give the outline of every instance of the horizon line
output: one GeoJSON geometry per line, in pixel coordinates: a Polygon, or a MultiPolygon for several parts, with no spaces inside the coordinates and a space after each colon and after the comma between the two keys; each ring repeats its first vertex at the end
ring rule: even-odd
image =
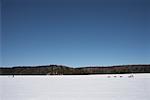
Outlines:
{"type": "Polygon", "coordinates": [[[123,66],[130,65],[128,66],[133,65],[150,65],[150,62],[149,64],[147,63],[143,64],[119,64],[105,65],[94,65],[80,66],[70,66],[63,64],[50,64],[36,65],[23,65],[9,66],[0,66],[0,68],[7,68],[20,67],[39,67],[42,66],[40,67],[45,66],[50,66],[54,65],[59,66],[64,66],[74,68],[87,67],[108,67],[119,66],[123,66]]]}

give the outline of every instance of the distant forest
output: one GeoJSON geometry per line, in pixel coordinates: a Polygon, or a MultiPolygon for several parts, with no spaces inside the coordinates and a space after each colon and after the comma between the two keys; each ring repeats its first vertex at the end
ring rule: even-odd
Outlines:
{"type": "Polygon", "coordinates": [[[134,73],[150,73],[150,64],[146,65],[125,65],[109,66],[102,66],[104,67],[99,66],[91,67],[93,66],[89,67],[82,67],[74,68],[61,65],[53,65],[37,66],[25,66],[9,67],[0,67],[0,75],[81,75],[98,74],[117,74],[134,73]]]}

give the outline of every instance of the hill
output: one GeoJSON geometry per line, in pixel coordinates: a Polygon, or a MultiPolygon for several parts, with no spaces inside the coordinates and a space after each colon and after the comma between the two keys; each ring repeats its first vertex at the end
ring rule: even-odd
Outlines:
{"type": "Polygon", "coordinates": [[[81,75],[98,74],[117,74],[134,73],[150,73],[150,64],[146,65],[125,65],[109,66],[102,66],[104,67],[99,66],[91,67],[93,66],[89,67],[86,67],[74,68],[66,66],[60,65],[51,65],[35,66],[21,66],[5,68],[6,67],[0,67],[0,75],[81,75]]]}

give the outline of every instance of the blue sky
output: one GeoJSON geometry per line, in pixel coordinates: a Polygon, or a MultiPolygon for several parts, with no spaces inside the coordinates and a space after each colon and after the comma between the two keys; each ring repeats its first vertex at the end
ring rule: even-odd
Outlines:
{"type": "Polygon", "coordinates": [[[108,65],[131,64],[146,64],[150,63],[150,22],[150,0],[85,0],[87,1],[79,0],[1,0],[2,10],[2,23],[1,21],[2,29],[1,36],[2,42],[1,51],[2,53],[1,66],[8,66],[31,65],[40,65],[55,64],[59,64],[77,67],[79,66],[102,65],[108,65]]]}

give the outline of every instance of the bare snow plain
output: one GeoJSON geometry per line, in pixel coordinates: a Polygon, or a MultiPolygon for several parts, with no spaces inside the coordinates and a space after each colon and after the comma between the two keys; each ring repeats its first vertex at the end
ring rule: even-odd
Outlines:
{"type": "Polygon", "coordinates": [[[16,77],[8,76],[0,76],[0,100],[150,100],[150,74],[134,74],[134,77],[129,78],[130,74],[114,74],[116,75],[110,74],[112,75],[74,75],[76,76],[70,75],[50,76],[14,76],[16,77]]]}

